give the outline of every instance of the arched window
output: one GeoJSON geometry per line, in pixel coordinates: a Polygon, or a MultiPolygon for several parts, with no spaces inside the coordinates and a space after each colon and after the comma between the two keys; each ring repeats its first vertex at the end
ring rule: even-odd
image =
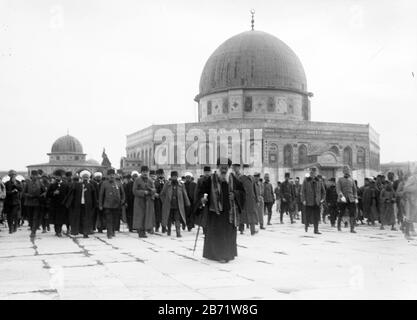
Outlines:
{"type": "Polygon", "coordinates": [[[275,112],[275,104],[274,97],[268,97],[267,111],[270,112],[275,112]]]}
{"type": "Polygon", "coordinates": [[[209,101],[207,103],[207,115],[211,115],[212,113],[212,103],[213,102],[209,101]]]}
{"type": "Polygon", "coordinates": [[[227,114],[228,112],[229,114],[229,102],[228,98],[224,98],[222,102],[222,109],[223,113],[227,114]]]}
{"type": "Polygon", "coordinates": [[[303,97],[302,106],[302,114],[303,120],[309,120],[309,101],[307,96],[305,96],[303,97]]]}
{"type": "Polygon", "coordinates": [[[251,96],[247,96],[246,98],[245,96],[244,111],[247,112],[252,112],[252,98],[251,96]]]}
{"type": "Polygon", "coordinates": [[[366,156],[365,155],[365,149],[361,147],[359,149],[358,147],[357,154],[357,163],[360,165],[364,165],[365,163],[366,156]]]}
{"type": "Polygon", "coordinates": [[[146,148],[145,153],[145,157],[144,162],[147,166],[149,164],[148,159],[148,151],[146,148]]]}
{"type": "Polygon", "coordinates": [[[343,153],[343,162],[345,165],[349,165],[352,169],[352,149],[348,146],[349,147],[345,147],[343,153]]]}
{"type": "Polygon", "coordinates": [[[287,144],[284,148],[284,166],[289,167],[291,167],[293,164],[293,148],[291,145],[287,144]]]}
{"type": "Polygon", "coordinates": [[[269,153],[268,160],[269,164],[274,164],[278,163],[278,148],[276,144],[271,144],[269,147],[269,153]]]}
{"type": "Polygon", "coordinates": [[[308,163],[307,148],[304,144],[302,145],[300,145],[298,149],[298,163],[301,164],[306,164],[308,163]]]}
{"type": "Polygon", "coordinates": [[[340,154],[339,149],[337,146],[333,146],[328,150],[332,152],[337,156],[341,155],[340,154]]]}

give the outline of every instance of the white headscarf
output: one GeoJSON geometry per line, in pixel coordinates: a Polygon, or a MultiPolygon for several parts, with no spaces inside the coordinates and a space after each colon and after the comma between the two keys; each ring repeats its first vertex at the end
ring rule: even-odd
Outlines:
{"type": "Polygon", "coordinates": [[[86,176],[89,178],[91,177],[91,173],[89,171],[85,170],[84,170],[80,172],[80,176],[82,179],[85,175],[86,176]]]}
{"type": "Polygon", "coordinates": [[[95,172],[93,175],[94,179],[96,177],[102,177],[102,173],[100,172],[95,172]]]}

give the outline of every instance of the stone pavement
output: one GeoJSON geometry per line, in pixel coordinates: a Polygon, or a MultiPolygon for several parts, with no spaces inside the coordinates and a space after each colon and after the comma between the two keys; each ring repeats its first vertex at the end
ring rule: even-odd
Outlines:
{"type": "Polygon", "coordinates": [[[356,234],[350,234],[348,227],[339,232],[327,224],[320,224],[322,235],[314,235],[311,230],[306,234],[299,221],[292,226],[287,219],[282,226],[276,219],[273,225],[251,237],[248,231],[243,235],[238,235],[238,258],[225,265],[202,258],[203,234],[199,239],[195,254],[192,253],[196,230],[182,232],[183,238],[156,234],[140,240],[136,233],[118,232],[115,238],[108,240],[104,234],[96,234],[87,239],[65,237],[57,239],[52,231],[46,234],[39,233],[34,241],[30,241],[27,226],[20,228],[18,232],[11,235],[2,226],[0,234],[0,299],[172,299],[177,300],[198,299],[417,299],[417,240],[406,241],[400,231],[381,230],[377,227],[359,226],[356,234]]]}

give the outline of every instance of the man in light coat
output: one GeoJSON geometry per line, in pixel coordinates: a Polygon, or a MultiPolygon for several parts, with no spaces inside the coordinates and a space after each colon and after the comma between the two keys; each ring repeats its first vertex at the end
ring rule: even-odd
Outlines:
{"type": "Polygon", "coordinates": [[[350,221],[350,229],[351,233],[357,233],[354,229],[355,225],[356,206],[358,202],[357,190],[356,185],[354,181],[350,175],[350,170],[349,166],[343,166],[343,172],[344,176],[338,179],[336,186],[336,190],[338,195],[339,208],[340,208],[337,224],[338,231],[341,231],[341,221],[346,209],[348,209],[349,213],[350,221]]]}
{"type": "Polygon", "coordinates": [[[149,173],[149,168],[146,166],[141,166],[141,176],[137,178],[134,182],[133,187],[133,193],[135,198],[134,202],[133,223],[133,229],[138,230],[138,234],[140,238],[147,238],[146,230],[153,230],[155,224],[154,203],[155,195],[156,191],[153,180],[148,177],[149,173]]]}

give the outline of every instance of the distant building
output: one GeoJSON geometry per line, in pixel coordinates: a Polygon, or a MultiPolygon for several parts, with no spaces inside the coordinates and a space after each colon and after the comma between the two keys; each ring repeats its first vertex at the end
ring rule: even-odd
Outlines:
{"type": "MultiPolygon", "coordinates": [[[[271,182],[283,180],[285,172],[290,172],[293,177],[299,176],[302,180],[309,167],[317,166],[321,174],[327,178],[341,176],[343,165],[349,165],[356,180],[363,182],[365,177],[375,175],[380,169],[380,157],[379,134],[368,124],[332,123],[311,121],[310,97],[314,95],[307,90],[307,82],[304,69],[299,59],[289,46],[274,36],[264,32],[251,30],[232,37],[219,46],[208,59],[201,74],[198,95],[194,98],[198,105],[198,122],[181,124],[154,125],[127,135],[126,148],[126,157],[122,163],[124,169],[129,169],[130,164],[142,163],[151,167],[161,167],[167,170],[178,170],[182,175],[186,170],[200,176],[204,164],[215,164],[222,138],[218,136],[211,146],[210,136],[213,130],[230,132],[229,138],[223,141],[223,149],[230,155],[235,147],[233,140],[233,130],[241,140],[237,148],[248,149],[251,157],[258,157],[259,161],[253,161],[252,170],[270,174],[271,182]],[[155,154],[159,154],[161,145],[168,145],[167,149],[160,156],[176,160],[165,165],[155,161],[155,154]],[[194,152],[200,161],[188,161],[192,156],[183,161],[183,156],[193,145],[197,145],[194,152]],[[261,131],[261,148],[255,149],[255,131],[261,131]],[[170,139],[170,132],[175,133],[175,139],[170,139]],[[244,131],[251,133],[243,139],[244,131]]],[[[246,159],[239,159],[232,162],[249,163],[246,159]]],[[[334,101],[334,112],[337,112],[337,101],[334,101]]]]}
{"type": "Polygon", "coordinates": [[[137,159],[133,159],[125,157],[122,157],[120,161],[120,167],[123,173],[130,173],[135,170],[137,171],[141,171],[140,170],[141,165],[142,167],[143,161],[137,159]]]}
{"type": "Polygon", "coordinates": [[[29,175],[32,170],[37,170],[41,169],[45,174],[53,174],[58,170],[66,172],[70,170],[73,174],[78,173],[83,170],[87,170],[92,173],[97,172],[105,173],[107,168],[94,159],[90,159],[86,160],[86,155],[83,151],[83,147],[79,140],[72,136],[67,135],[57,139],[52,145],[51,152],[46,154],[49,156],[49,163],[35,164],[27,166],[29,175]]]}
{"type": "Polygon", "coordinates": [[[409,172],[413,172],[417,167],[417,161],[411,161],[407,162],[393,162],[381,164],[381,171],[384,175],[391,171],[395,173],[396,175],[399,171],[403,171],[404,173],[409,172]]]}

